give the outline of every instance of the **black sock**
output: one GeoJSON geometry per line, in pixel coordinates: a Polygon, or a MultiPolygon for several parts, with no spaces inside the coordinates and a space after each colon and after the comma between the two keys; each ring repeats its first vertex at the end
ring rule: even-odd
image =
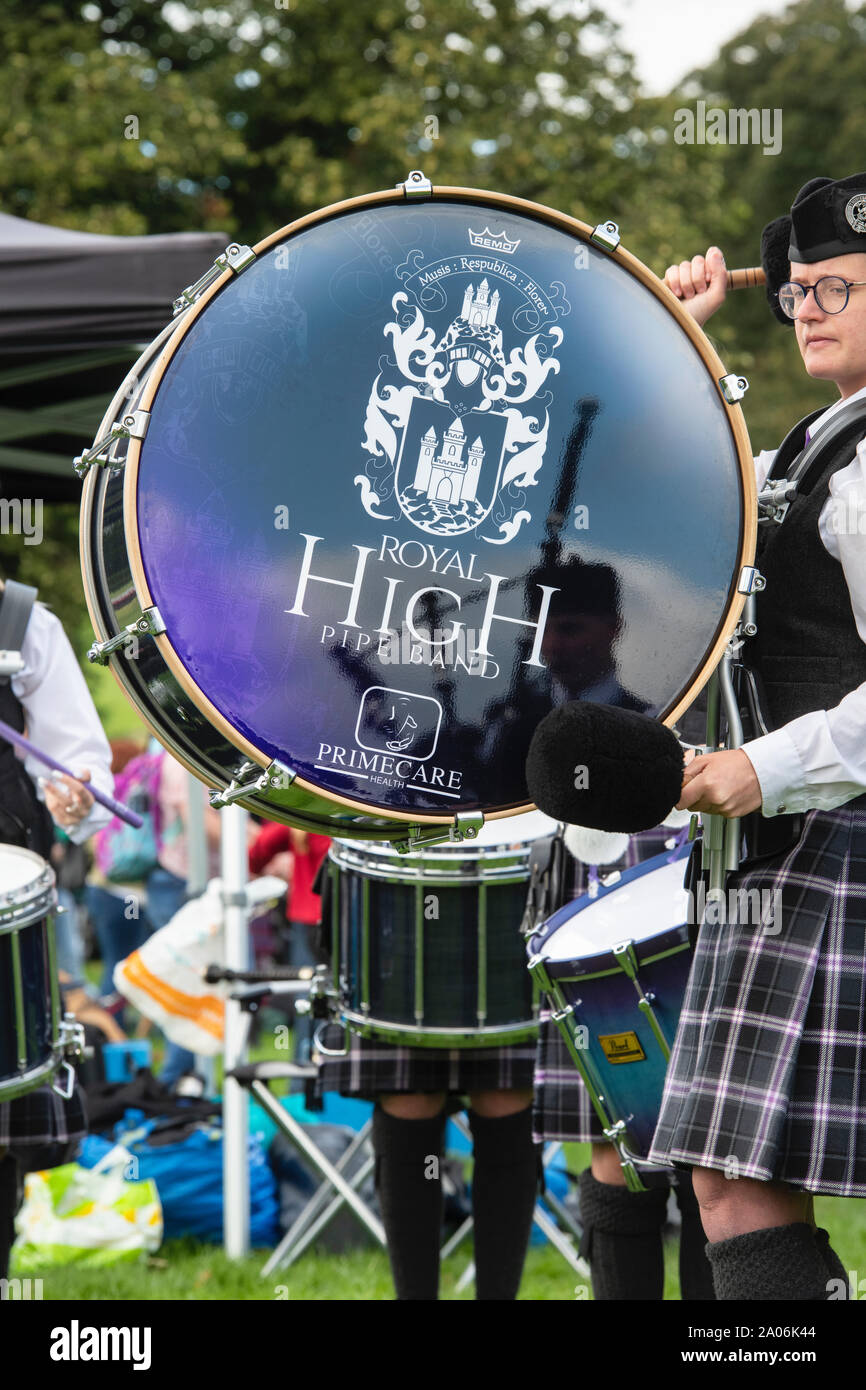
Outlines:
{"type": "Polygon", "coordinates": [[[812,1227],[804,1223],[796,1223],[747,1233],[708,1245],[707,1252],[713,1271],[717,1299],[724,1301],[827,1301],[829,1294],[828,1270],[812,1227]]]}
{"type": "Polygon", "coordinates": [[[5,1157],[0,1158],[0,1278],[5,1278],[8,1274],[9,1256],[15,1237],[14,1220],[19,1200],[17,1160],[8,1152],[5,1157]]]}
{"type": "Polygon", "coordinates": [[[669,1189],[667,1185],[639,1193],[631,1192],[627,1187],[599,1182],[587,1169],[579,1177],[580,1209],[584,1232],[580,1253],[589,1260],[595,1301],[663,1300],[664,1270],[662,1232],[664,1227],[669,1189]]]}
{"type": "Polygon", "coordinates": [[[444,1110],[434,1118],[425,1120],[396,1118],[376,1105],[373,1119],[373,1142],[376,1159],[376,1181],[397,1300],[434,1300],[438,1298],[439,1258],[442,1218],[442,1188],[439,1174],[445,1118],[444,1110]]]}
{"type": "Polygon", "coordinates": [[[539,1152],[532,1140],[531,1106],[519,1112],[499,1118],[482,1117],[470,1109],[468,1115],[473,1137],[474,1164],[472,1189],[477,1300],[514,1300],[517,1295],[530,1234],[539,1181],[539,1152]]]}
{"type": "Polygon", "coordinates": [[[827,1291],[833,1295],[835,1301],[848,1301],[852,1297],[849,1283],[848,1272],[841,1260],[829,1244],[829,1234],[824,1228],[817,1228],[815,1235],[819,1250],[832,1280],[838,1281],[833,1289],[827,1291]]]}
{"type": "Polygon", "coordinates": [[[678,1174],[676,1193],[681,1215],[679,1254],[679,1265],[681,1301],[714,1301],[715,1296],[712,1268],[706,1254],[707,1238],[702,1225],[699,1206],[693,1190],[691,1173],[684,1171],[678,1174]]]}

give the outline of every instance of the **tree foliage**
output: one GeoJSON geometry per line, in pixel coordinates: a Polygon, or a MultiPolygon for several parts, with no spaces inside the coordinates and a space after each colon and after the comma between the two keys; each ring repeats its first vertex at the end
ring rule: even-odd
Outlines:
{"type": "MultiPolygon", "coordinates": [[[[719,243],[731,266],[757,264],[761,226],[788,208],[799,186],[818,172],[840,177],[862,166],[862,75],[866,53],[866,11],[839,0],[801,0],[779,15],[759,17],[722,48],[715,61],[662,99],[642,96],[616,26],[592,0],[198,0],[6,0],[0,11],[0,207],[7,212],[62,225],[120,234],[214,227],[252,242],[298,216],[339,199],[392,185],[420,165],[435,182],[473,186],[534,199],[593,223],[612,217],[621,225],[623,244],[661,275],[667,264],[719,243]],[[673,138],[678,110],[707,105],[782,111],[782,152],[768,156],[759,144],[680,144],[673,138]]],[[[770,447],[806,409],[831,398],[833,390],[805,378],[793,336],[771,318],[761,291],[734,294],[708,327],[727,364],[752,379],[745,412],[755,447],[770,447]]],[[[69,515],[45,521],[55,549],[7,559],[27,573],[41,565],[45,589],[65,616],[70,593],[79,593],[69,515]]]]}

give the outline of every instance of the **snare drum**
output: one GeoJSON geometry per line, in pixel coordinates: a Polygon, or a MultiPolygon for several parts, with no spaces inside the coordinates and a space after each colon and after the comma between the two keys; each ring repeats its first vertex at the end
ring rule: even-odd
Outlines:
{"type": "Polygon", "coordinates": [[[556,912],[529,942],[529,971],[539,987],[549,996],[557,1023],[608,1138],[616,1144],[628,1173],[634,1161],[646,1161],[659,1113],[666,1071],[691,964],[688,931],[690,897],[683,884],[688,845],[642,862],[600,887],[596,897],[585,895],[556,912]]]}
{"type": "Polygon", "coordinates": [[[485,826],[472,845],[427,848],[423,854],[402,856],[385,846],[341,840],[331,845],[333,970],[340,997],[340,1021],[361,1036],[424,1047],[488,1047],[532,1039],[537,1033],[537,1005],[525,963],[525,943],[520,931],[526,900],[532,842],[555,831],[556,823],[538,812],[485,826]]]}
{"type": "Polygon", "coordinates": [[[0,1103],[24,1094],[51,1078],[61,1062],[63,1054],[60,1002],[54,943],[55,875],[51,867],[34,852],[0,843],[0,1071],[0,1103]]]}
{"type": "Polygon", "coordinates": [[[231,245],[211,273],[181,299],[178,320],[144,353],[115,397],[96,444],[76,464],[86,476],[81,517],[82,567],[96,647],[163,745],[226,800],[315,832],[370,841],[474,829],[487,820],[529,812],[523,762],[537,721],[580,688],[673,722],[711,672],[744,601],[737,583],[754,550],[755,508],[751,450],[737,399],[743,389],[662,283],[622,247],[609,223],[597,229],[534,203],[473,189],[430,187],[414,176],[406,185],[325,208],[248,247],[231,245]],[[576,605],[591,621],[574,624],[576,605]]]}

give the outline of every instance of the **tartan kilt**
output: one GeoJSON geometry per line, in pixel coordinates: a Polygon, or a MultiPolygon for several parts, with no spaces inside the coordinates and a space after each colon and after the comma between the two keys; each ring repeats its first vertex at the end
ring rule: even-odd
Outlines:
{"type": "Polygon", "coordinates": [[[0,1103],[0,1151],[8,1147],[26,1172],[54,1166],[69,1160],[88,1129],[83,1091],[76,1082],[70,1099],[65,1100],[47,1085],[39,1087],[12,1101],[0,1103]]]}
{"type": "MultiPolygon", "coordinates": [[[[556,1140],[564,1142],[605,1142],[601,1124],[596,1115],[583,1082],[575,1067],[559,1029],[550,1019],[550,1010],[542,1009],[534,1075],[533,1127],[535,1140],[556,1140]]],[[[669,846],[676,832],[661,826],[632,836],[627,851],[619,861],[603,868],[602,876],[615,870],[622,871],[658,854],[669,846]]],[[[582,896],[588,887],[588,868],[580,861],[574,860],[575,871],[571,899],[582,896]]]]}
{"type": "Polygon", "coordinates": [[[746,891],[777,893],[778,912],[763,926],[740,921],[729,896],[726,925],[702,923],[650,1157],[657,1161],[688,1163],[764,1180],[783,1181],[816,1194],[866,1196],[866,800],[858,798],[855,804],[807,814],[802,837],[792,849],[729,877],[727,888],[743,890],[738,906],[747,905],[746,891]]]}
{"type": "MultiPolygon", "coordinates": [[[[380,1094],[429,1092],[443,1092],[461,1097],[472,1091],[521,1089],[532,1090],[535,1055],[535,1041],[484,1048],[425,1048],[390,1044],[377,1039],[367,1039],[347,1031],[348,1055],[343,1058],[323,1058],[315,1087],[319,1095],[329,1090],[373,1100],[380,1094]]],[[[342,1042],[342,1029],[330,1024],[322,1036],[326,1047],[339,1047],[342,1042]]]]}

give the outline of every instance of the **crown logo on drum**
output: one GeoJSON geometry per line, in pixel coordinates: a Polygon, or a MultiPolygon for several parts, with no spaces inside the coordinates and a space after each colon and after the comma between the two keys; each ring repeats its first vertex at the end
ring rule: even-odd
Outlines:
{"type": "Polygon", "coordinates": [[[480,234],[468,228],[470,241],[473,246],[508,254],[512,254],[520,244],[520,239],[510,240],[505,232],[499,233],[492,233],[488,226],[480,234]]]}

